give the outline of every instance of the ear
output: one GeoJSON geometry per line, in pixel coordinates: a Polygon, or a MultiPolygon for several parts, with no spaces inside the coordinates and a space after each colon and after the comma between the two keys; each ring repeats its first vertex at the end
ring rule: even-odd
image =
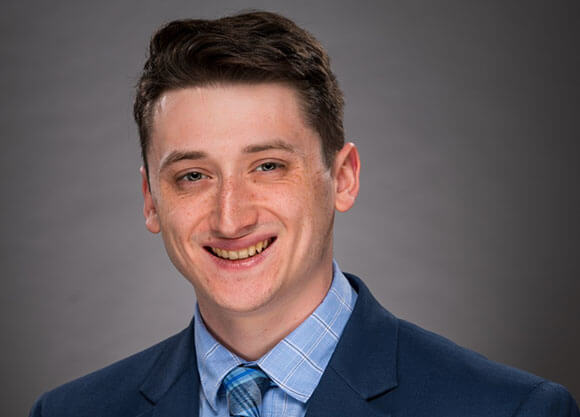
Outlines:
{"type": "Polygon", "coordinates": [[[335,185],[335,209],[341,212],[346,212],[353,206],[357,197],[359,189],[360,160],[358,151],[354,143],[348,143],[336,154],[333,166],[335,185]]]}
{"type": "Polygon", "coordinates": [[[160,226],[156,208],[154,200],[152,196],[147,173],[144,167],[141,165],[140,170],[142,181],[142,191],[144,199],[143,214],[144,214],[146,227],[151,233],[160,233],[160,226]]]}

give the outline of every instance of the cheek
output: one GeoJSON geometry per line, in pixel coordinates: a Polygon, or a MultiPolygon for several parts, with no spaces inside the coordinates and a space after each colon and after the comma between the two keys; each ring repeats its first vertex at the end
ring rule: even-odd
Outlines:
{"type": "Polygon", "coordinates": [[[191,196],[176,196],[170,199],[165,199],[160,211],[159,215],[163,233],[167,233],[175,236],[187,234],[198,228],[203,219],[204,214],[207,210],[207,198],[194,198],[191,196]]]}
{"type": "Polygon", "coordinates": [[[331,184],[325,181],[321,181],[312,188],[314,190],[312,195],[308,199],[309,205],[311,226],[315,235],[313,238],[316,242],[316,246],[324,246],[331,237],[334,217],[334,204],[331,184]]]}
{"type": "Polygon", "coordinates": [[[310,193],[306,190],[302,188],[296,189],[297,188],[280,187],[279,189],[271,190],[263,195],[263,198],[259,199],[261,205],[265,210],[284,222],[295,226],[300,223],[305,222],[312,216],[313,208],[310,202],[310,193]]]}
{"type": "Polygon", "coordinates": [[[332,215],[334,208],[334,195],[332,191],[332,182],[325,175],[320,175],[313,177],[317,180],[313,182],[307,187],[304,193],[304,200],[306,201],[305,205],[309,206],[314,213],[312,214],[316,217],[320,217],[327,218],[332,215]]]}
{"type": "Polygon", "coordinates": [[[315,233],[320,233],[322,228],[327,228],[329,223],[332,223],[332,218],[334,210],[334,205],[331,184],[323,178],[318,178],[317,182],[304,182],[297,184],[290,189],[286,189],[271,193],[272,207],[276,207],[277,213],[286,218],[295,227],[299,229],[294,231],[299,233],[314,229],[315,233]]]}

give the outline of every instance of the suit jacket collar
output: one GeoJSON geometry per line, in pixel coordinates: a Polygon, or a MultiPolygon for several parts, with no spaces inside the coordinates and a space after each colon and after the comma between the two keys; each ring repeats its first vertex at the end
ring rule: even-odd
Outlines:
{"type": "Polygon", "coordinates": [[[167,341],[166,346],[158,357],[140,388],[142,395],[155,407],[149,412],[142,416],[162,416],[167,417],[188,415],[197,417],[199,408],[199,377],[195,352],[193,328],[193,320],[187,328],[167,341]]]}
{"type": "Polygon", "coordinates": [[[306,417],[313,417],[348,415],[385,416],[372,407],[370,400],[397,387],[397,364],[398,320],[379,304],[359,278],[350,274],[345,274],[352,286],[358,293],[357,302],[331,360],[315,392],[310,400],[306,417]]]}
{"type": "MultiPolygon", "coordinates": [[[[333,355],[319,384],[308,403],[307,417],[346,415],[382,416],[370,406],[369,400],[386,392],[397,386],[397,349],[398,325],[395,317],[382,308],[359,278],[350,274],[344,274],[358,294],[354,309],[333,355]]],[[[192,321],[189,327],[169,340],[154,364],[148,376],[141,386],[140,391],[155,408],[143,415],[159,416],[198,415],[199,405],[199,378],[195,351],[192,321]]]]}
{"type": "Polygon", "coordinates": [[[398,320],[390,313],[383,308],[372,295],[369,290],[359,278],[350,274],[346,274],[352,286],[359,294],[355,307],[330,364],[363,398],[368,399],[381,394],[397,385],[397,355],[398,333],[398,320]]]}

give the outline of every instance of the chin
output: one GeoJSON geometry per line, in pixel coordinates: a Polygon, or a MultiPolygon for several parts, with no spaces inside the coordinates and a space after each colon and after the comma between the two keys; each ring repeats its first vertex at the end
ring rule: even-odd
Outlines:
{"type": "Polygon", "coordinates": [[[214,285],[207,289],[201,293],[195,292],[201,296],[205,295],[218,310],[240,313],[251,313],[260,310],[271,302],[276,291],[271,285],[264,286],[265,283],[271,283],[270,278],[259,277],[256,281],[240,279],[238,282],[233,281],[221,282],[222,285],[214,285]]]}
{"type": "Polygon", "coordinates": [[[252,296],[246,296],[241,299],[238,297],[229,298],[231,297],[215,300],[220,309],[234,313],[240,313],[238,314],[248,313],[252,313],[260,310],[270,302],[269,298],[260,297],[252,296]]]}

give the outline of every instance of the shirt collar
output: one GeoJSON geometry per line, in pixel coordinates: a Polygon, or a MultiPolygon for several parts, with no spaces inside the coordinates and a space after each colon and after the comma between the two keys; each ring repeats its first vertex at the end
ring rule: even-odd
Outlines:
{"type": "Polygon", "coordinates": [[[204,324],[197,305],[194,321],[196,354],[201,385],[204,395],[212,409],[217,410],[217,399],[222,380],[230,370],[242,364],[249,365],[257,365],[283,390],[289,395],[302,403],[306,403],[316,387],[332,355],[356,301],[357,295],[335,261],[333,261],[333,278],[331,286],[323,301],[309,317],[258,361],[249,363],[228,350],[211,335],[204,324]]]}

